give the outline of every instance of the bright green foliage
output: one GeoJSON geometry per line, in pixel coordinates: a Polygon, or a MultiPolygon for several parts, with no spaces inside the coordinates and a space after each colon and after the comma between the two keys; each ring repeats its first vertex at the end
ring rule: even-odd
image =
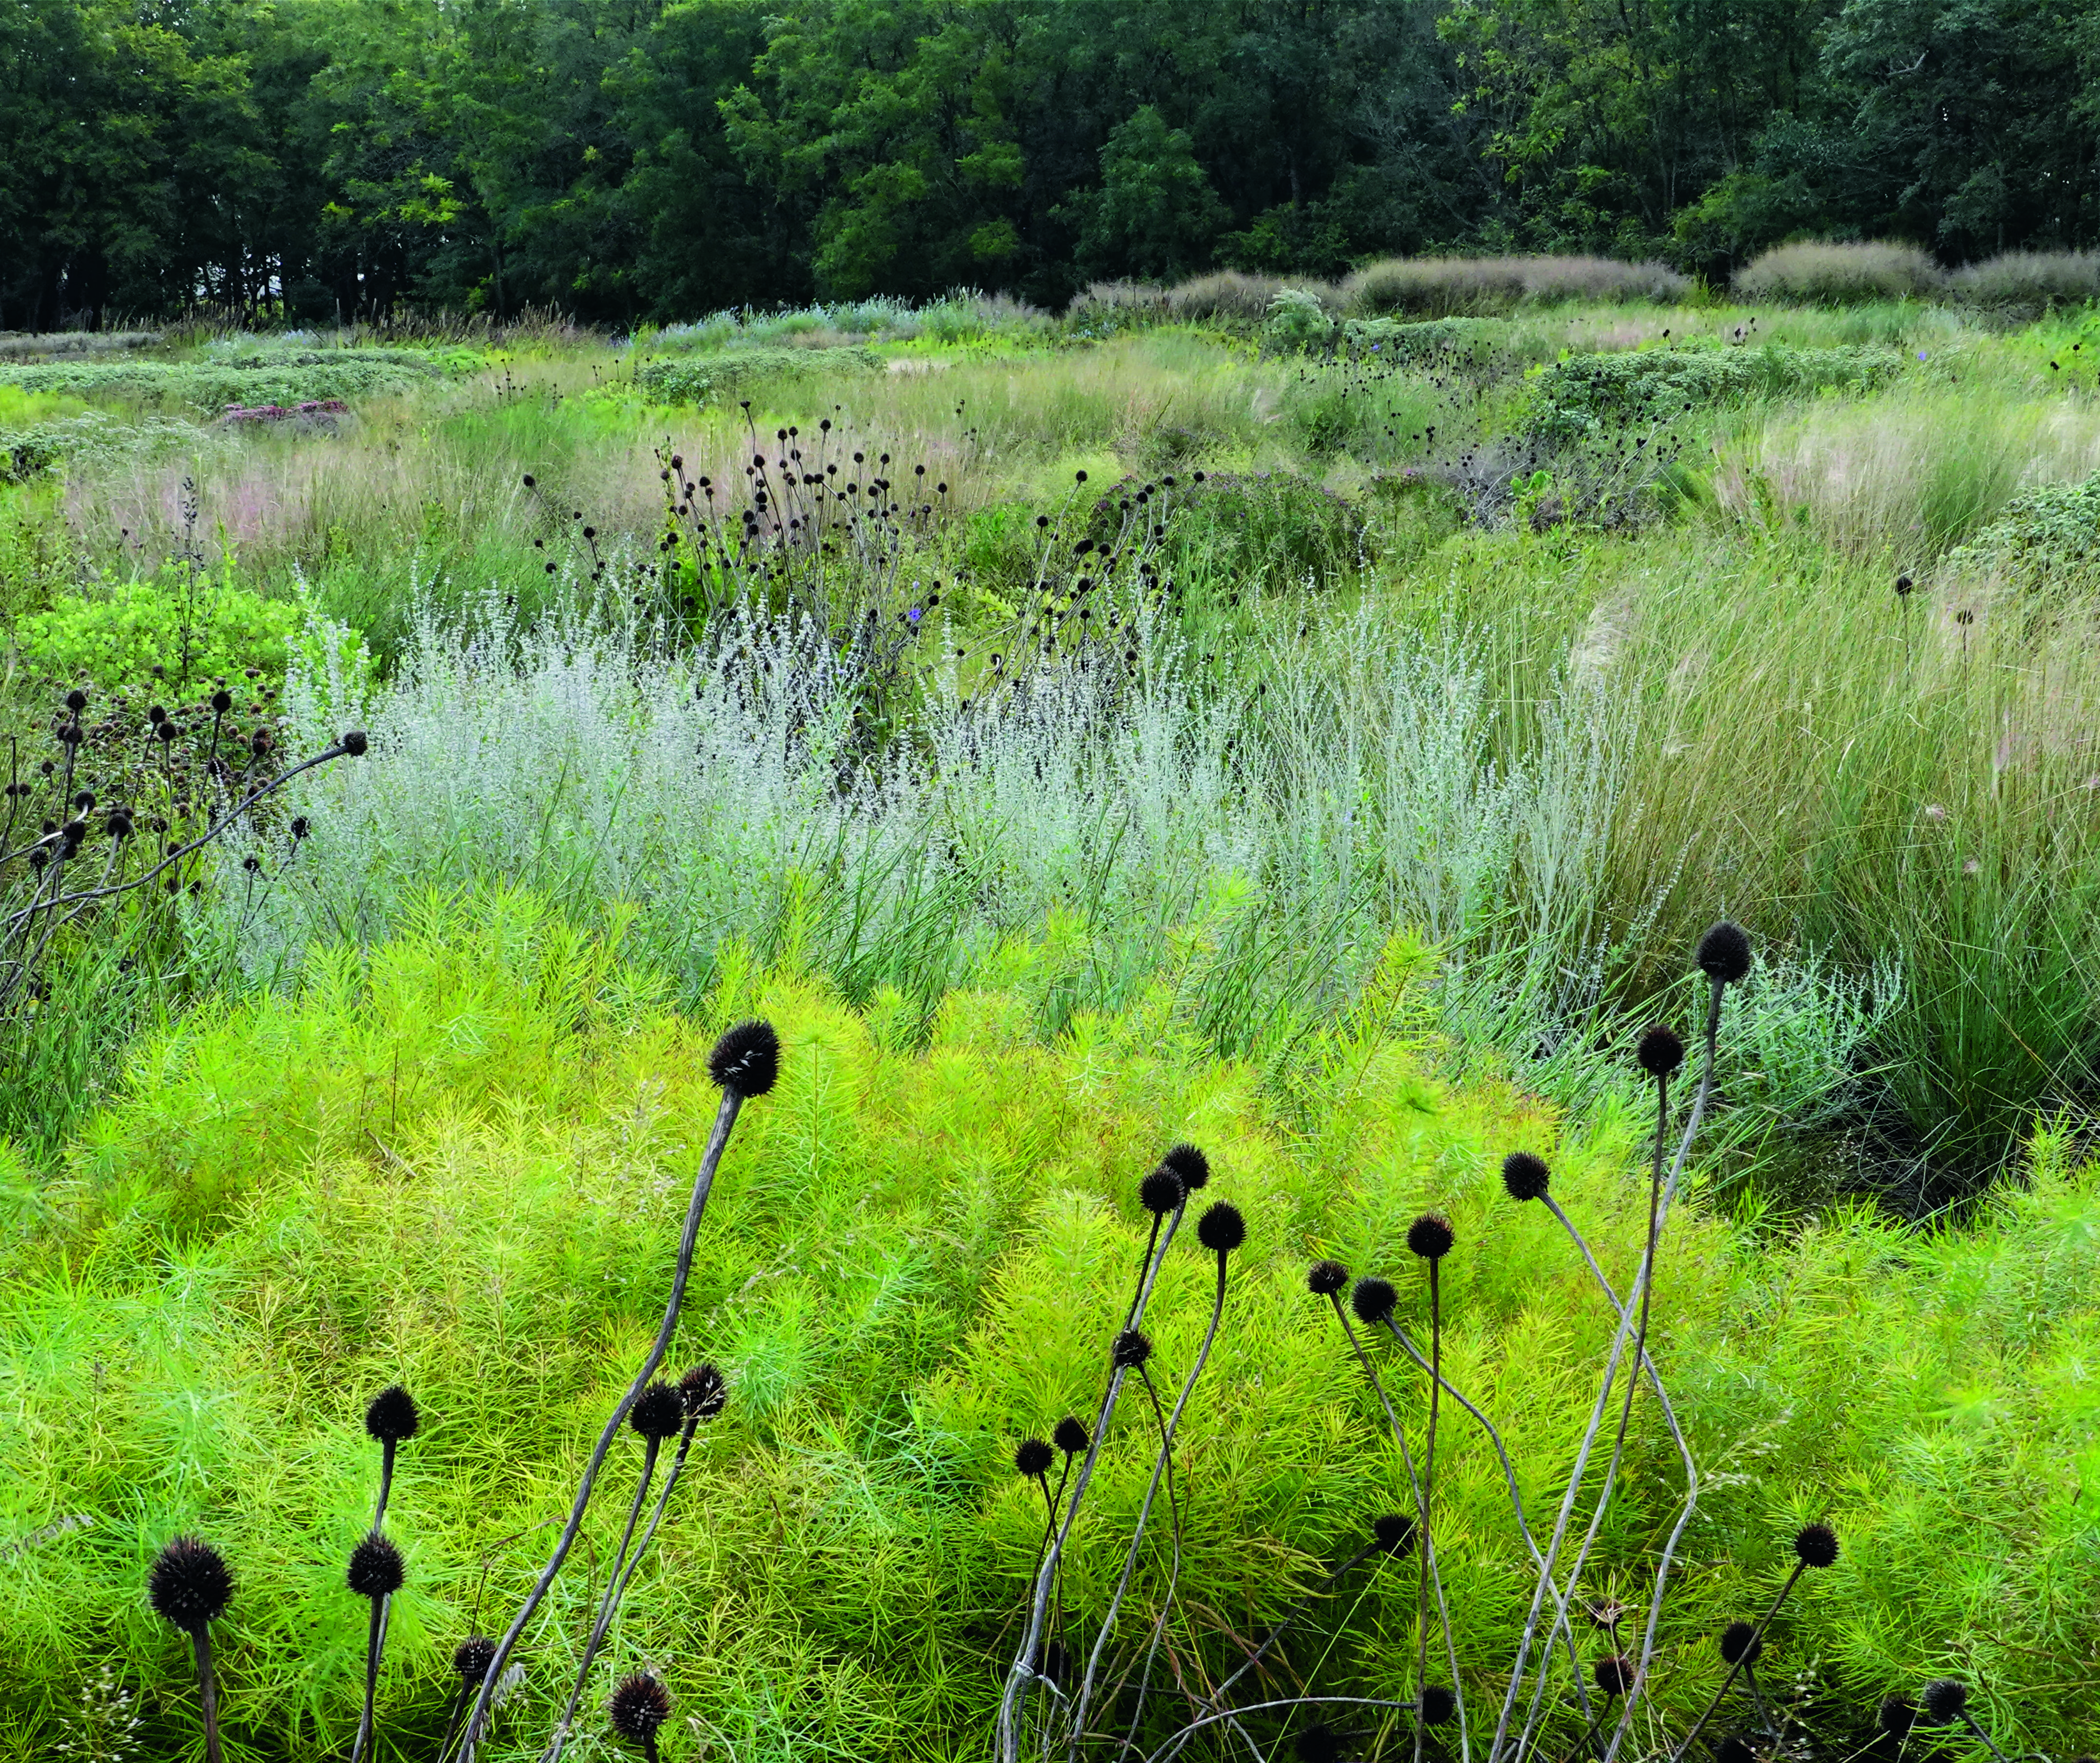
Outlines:
{"type": "Polygon", "coordinates": [[[1970,543],[1949,554],[1944,567],[1952,579],[1987,577],[2023,589],[2075,589],[2089,584],[2100,562],[2100,476],[2068,484],[2047,486],[2018,497],[1970,543]]]}
{"type": "MultiPolygon", "coordinates": [[[[1244,1068],[1204,1058],[1150,1001],[1037,1045],[1028,1007],[997,989],[953,994],[919,1047],[893,992],[855,1015],[813,984],[726,959],[708,1017],[770,1015],[784,1042],[780,1086],[744,1110],[709,1209],[674,1366],[714,1357],[731,1378],[593,1688],[646,1659],[700,1725],[673,1729],[666,1756],[980,1757],[1041,1525],[1039,1496],[1008,1465],[1015,1439],[1092,1406],[1145,1234],[1134,1183],[1169,1140],[1193,1138],[1249,1220],[1216,1355],[1186,1422],[1185,1578],[1210,1659],[1265,1620],[1399,1498],[1398,1461],[1338,1332],[1301,1280],[1315,1253],[1394,1277],[1414,1329],[1425,1298],[1399,1240],[1426,1204],[1451,1214],[1460,1245],[1445,1266],[1449,1373],[1503,1426],[1532,1510],[1546,1508],[1582,1421],[1609,1315],[1551,1218],[1501,1195],[1496,1163],[1520,1146],[1552,1157],[1555,1190],[1620,1282],[1638,1253],[1643,1122],[1616,1110],[1561,1122],[1498,1083],[1452,1090],[1423,1073],[1417,951],[1396,945],[1363,1009],[1308,1040],[1279,1102],[1244,1068]]],[[[668,1013],[651,978],[521,897],[430,904],[404,941],[311,963],[302,992],[201,1014],[139,1051],[131,1095],[83,1133],[64,1179],[37,1188],[0,1148],[0,1515],[3,1756],[42,1756],[105,1664],[148,1690],[151,1755],[195,1742],[181,1640],[144,1607],[144,1563],[178,1529],[197,1528],[227,1551],[240,1590],[218,1633],[232,1757],[280,1760],[340,1748],[353,1724],[364,1619],[339,1578],[371,1500],[377,1455],[358,1425],[364,1399],[399,1377],[425,1407],[389,1515],[410,1565],[382,1688],[382,1757],[426,1756],[446,1708],[450,1646],[518,1597],[588,1442],[653,1329],[695,1157],[716,1104],[703,1069],[711,1028],[668,1013]]],[[[2100,1599],[2090,1380],[2100,1192],[2061,1136],[2042,1135],[2027,1185],[1943,1239],[1845,1214],[1785,1240],[1679,1211],[1662,1258],[1657,1351],[1708,1479],[1660,1660],[1661,1704],[1679,1722],[1715,1681],[1714,1629],[1770,1599],[1798,1523],[1828,1518],[1845,1554],[1798,1592],[1768,1648],[1768,1684],[1805,1670],[1846,1708],[1952,1667],[1977,1673],[1985,1720],[2009,1749],[2089,1743],[2082,1677],[2100,1599]]],[[[1493,1454],[1460,1418],[1443,1434],[1441,1531],[1469,1695],[1485,1698],[1521,1620],[1520,1558],[1493,1454]]],[[[1370,1569],[1308,1628],[1291,1664],[1333,1689],[1401,1694],[1412,1577],[1370,1569]]],[[[1670,1505],[1674,1460],[1642,1404],[1624,1487],[1583,1595],[1632,1597],[1670,1505]]],[[[1141,1410],[1122,1411],[1081,1532],[1068,1596],[1082,1623],[1098,1610],[1150,1458],[1141,1410]]],[[[527,1646],[532,1673],[499,1728],[505,1763],[533,1756],[592,1598],[591,1553],[580,1549],[527,1646]]],[[[1185,1368],[1208,1306],[1211,1258],[1177,1242],[1151,1316],[1159,1369],[1185,1368]]],[[[601,1562],[638,1452],[622,1440],[589,1535],[601,1562]]],[[[1421,1391],[1389,1346],[1374,1349],[1418,1438],[1421,1391]]],[[[1142,1623],[1164,1556],[1149,1551],[1126,1633],[1142,1623]]]]}
{"type": "Polygon", "coordinates": [[[461,350],[439,356],[405,350],[348,350],[272,353],[223,361],[176,362],[139,359],[0,368],[7,380],[28,391],[120,399],[151,408],[190,408],[214,413],[229,405],[292,404],[311,399],[360,399],[408,389],[442,373],[479,365],[479,359],[461,350]]]}
{"type": "Polygon", "coordinates": [[[1546,367],[1532,380],[1533,408],[1541,431],[1561,437],[1593,430],[1604,419],[1662,421],[1710,406],[1834,390],[1860,392],[1886,384],[1904,369],[1905,359],[1892,351],[1863,348],[1786,349],[1762,346],[1742,348],[1659,349],[1579,356],[1546,367]]]}
{"type": "Polygon", "coordinates": [[[880,371],[883,359],[870,349],[848,347],[803,349],[757,347],[699,357],[651,361],[636,371],[636,387],[652,400],[668,403],[701,405],[727,403],[750,394],[753,389],[775,382],[812,380],[826,375],[880,371]]]}
{"type": "Polygon", "coordinates": [[[13,634],[20,663],[34,673],[68,684],[83,679],[105,688],[144,686],[153,666],[166,666],[172,677],[186,651],[191,675],[199,678],[234,677],[251,668],[281,678],[291,637],[302,622],[302,609],[289,602],[267,600],[234,581],[212,582],[188,594],[176,580],[117,584],[102,597],[70,597],[51,610],[24,617],[13,634]]]}

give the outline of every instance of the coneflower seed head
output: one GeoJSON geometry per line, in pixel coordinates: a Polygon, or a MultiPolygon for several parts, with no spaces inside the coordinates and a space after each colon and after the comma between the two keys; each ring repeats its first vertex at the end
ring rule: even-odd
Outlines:
{"type": "Polygon", "coordinates": [[[698,1420],[711,1420],[721,1412],[726,1399],[726,1382],[721,1372],[711,1363],[704,1363],[685,1373],[677,1387],[688,1417],[698,1420]]]}
{"type": "Polygon", "coordinates": [[[1088,1449],[1091,1441],[1088,1429],[1076,1417],[1067,1416],[1058,1422],[1053,1431],[1052,1440],[1057,1448],[1070,1457],[1084,1452],[1088,1449]]]}
{"type": "Polygon", "coordinates": [[[1422,1214],[1410,1225],[1407,1236],[1408,1248],[1418,1257],[1431,1261],[1440,1260],[1451,1250],[1456,1239],[1449,1219],[1433,1210],[1422,1214]]]}
{"type": "Polygon", "coordinates": [[[1039,1478],[1045,1475],[1054,1461],[1054,1453],[1051,1444],[1039,1439],[1031,1437],[1022,1440],[1015,1451],[1012,1460],[1016,1470],[1025,1478],[1039,1478]]]}
{"type": "Polygon", "coordinates": [[[1411,1546],[1414,1534],[1414,1523],[1411,1518],[1401,1514],[1390,1513],[1379,1515],[1373,1521],[1371,1528],[1375,1540],[1386,1553],[1395,1554],[1403,1554],[1411,1546]]]}
{"type": "Polygon", "coordinates": [[[1714,923],[1702,937],[1696,948],[1696,963],[1710,978],[1724,984],[1736,982],[1745,977],[1751,966],[1751,950],[1748,935],[1740,926],[1725,920],[1714,923]]]}
{"type": "Polygon", "coordinates": [[[1322,1721],[1301,1730],[1295,1740],[1295,1749],[1300,1763],[1338,1763],[1341,1755],[1341,1741],[1330,1726],[1322,1721]]]}
{"type": "Polygon", "coordinates": [[[382,1389],[368,1404],[364,1417],[365,1430],[376,1440],[384,1443],[397,1443],[412,1438],[417,1430],[420,1418],[417,1406],[403,1386],[395,1383],[382,1389]]]}
{"type": "Polygon", "coordinates": [[[1682,1065],[1686,1053],[1682,1038],[1668,1026],[1657,1024],[1643,1031],[1638,1045],[1636,1056],[1639,1066],[1653,1078],[1662,1078],[1670,1076],[1682,1065]]]}
{"type": "Polygon", "coordinates": [[[1607,1696],[1622,1696],[1629,1693],[1635,1680],[1636,1672],[1633,1661],[1624,1655],[1609,1655],[1596,1660],[1593,1667],[1593,1677],[1599,1690],[1607,1696]]]}
{"type": "Polygon", "coordinates": [[[1727,1624],[1719,1638],[1719,1649],[1723,1660],[1732,1665],[1746,1662],[1754,1663],[1761,1655],[1763,1643],[1755,1625],[1750,1622],[1738,1620],[1727,1624]]]}
{"type": "Polygon", "coordinates": [[[1450,1723],[1455,1717],[1457,1706],[1456,1695],[1449,1686],[1433,1684],[1423,1686],[1418,1699],[1418,1712],[1420,1721],[1426,1727],[1438,1727],[1450,1723]]]}
{"type": "Polygon", "coordinates": [[[1949,1677],[1935,1680],[1926,1686],[1920,1695],[1922,1723],[1938,1726],[1952,1724],[1965,1712],[1969,1695],[1969,1686],[1960,1679],[1949,1677]]]}
{"type": "Polygon", "coordinates": [[[232,1595],[232,1579],[224,1558],[213,1545],[195,1536],[183,1536],[174,1539],[160,1551],[148,1571],[148,1598],[156,1612],[177,1628],[193,1633],[221,1615],[232,1595]]]}
{"type": "Polygon", "coordinates": [[[1210,1172],[1207,1160],[1204,1153],[1193,1144],[1180,1141],[1170,1148],[1161,1160],[1162,1166],[1171,1170],[1180,1179],[1185,1188],[1192,1192],[1199,1190],[1207,1184],[1210,1172]]]}
{"type": "Polygon", "coordinates": [[[1793,1549],[1800,1562],[1808,1567],[1825,1568],[1834,1563],[1839,1554],[1838,1538],[1828,1524],[1815,1523],[1803,1527],[1797,1534],[1793,1541],[1793,1549]]]}
{"type": "Polygon", "coordinates": [[[1187,1192],[1180,1176],[1162,1164],[1149,1173],[1140,1183],[1139,1197],[1145,1210],[1161,1216],[1175,1210],[1185,1201],[1187,1192]]]}
{"type": "Polygon", "coordinates": [[[665,1439],[676,1435],[682,1428],[686,1416],[686,1404],[679,1391],[666,1382],[656,1382],[647,1386],[635,1401],[629,1413],[629,1422],[633,1430],[645,1439],[665,1439]]]}
{"type": "Polygon", "coordinates": [[[1512,1199],[1521,1203],[1539,1198],[1547,1192],[1550,1183],[1550,1171],[1544,1160],[1531,1153],[1520,1151],[1511,1153],[1503,1161],[1501,1175],[1507,1192],[1512,1199]]]}
{"type": "Polygon", "coordinates": [[[390,1596],[400,1589],[405,1578],[405,1566],[398,1548],[387,1538],[375,1532],[360,1540],[354,1549],[348,1564],[346,1579],[350,1589],[355,1594],[372,1599],[390,1596]]]}
{"type": "Polygon", "coordinates": [[[488,1637],[472,1636],[461,1642],[455,1651],[452,1664],[455,1673],[465,1681],[477,1681],[483,1678],[495,1656],[495,1643],[488,1637]]]}
{"type": "Polygon", "coordinates": [[[1112,1363],[1119,1369],[1135,1369],[1144,1364],[1151,1354],[1152,1344],[1148,1337],[1141,1331],[1133,1329],[1124,1330],[1118,1335],[1112,1346],[1112,1363]]]}
{"type": "Polygon", "coordinates": [[[1223,1256],[1243,1245],[1246,1233],[1244,1217],[1238,1207],[1229,1201],[1217,1201],[1207,1209],[1198,1221],[1197,1232],[1201,1245],[1223,1256]]]}
{"type": "Polygon", "coordinates": [[[708,1058],[710,1076],[719,1088],[734,1091],[746,1100],[766,1094],[774,1086],[779,1075],[779,1046],[777,1033],[769,1021],[749,1020],[732,1025],[721,1035],[708,1058]]]}
{"type": "Polygon", "coordinates": [[[1907,1736],[1918,1721],[1918,1709],[1908,1698],[1899,1694],[1891,1694],[1882,1699],[1877,1714],[1878,1723],[1884,1732],[1899,1739],[1907,1736]]]}
{"type": "Polygon", "coordinates": [[[1339,1262],[1330,1259],[1323,1259],[1312,1264],[1307,1273],[1308,1289],[1316,1295],[1331,1296],[1340,1292],[1348,1283],[1349,1276],[1346,1268],[1339,1262]]]}
{"type": "Polygon", "coordinates": [[[1393,1312],[1398,1298],[1396,1289],[1388,1280],[1375,1276],[1367,1276],[1357,1281],[1352,1293],[1351,1305],[1358,1320],[1368,1326],[1382,1322],[1393,1312]]]}
{"type": "Polygon", "coordinates": [[[660,1681],[647,1673],[637,1673],[623,1678],[614,1691],[609,1704],[609,1717],[615,1733],[634,1743],[646,1743],[668,1718],[672,1705],[668,1691],[660,1681]]]}

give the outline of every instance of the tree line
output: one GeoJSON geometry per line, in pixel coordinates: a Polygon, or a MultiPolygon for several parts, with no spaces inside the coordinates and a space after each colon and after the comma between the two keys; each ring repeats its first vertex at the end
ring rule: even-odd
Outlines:
{"type": "Polygon", "coordinates": [[[390,315],[409,306],[512,315],[530,304],[611,324],[685,318],[731,306],[977,287],[1056,305],[1093,278],[1172,278],[1216,266],[1334,275],[1369,257],[1452,249],[1593,251],[1661,259],[1711,276],[1790,236],[1904,237],[1954,262],[2010,249],[2086,245],[2100,232],[2100,0],[0,0],[0,328],[40,329],[217,308],[298,324],[390,315]]]}

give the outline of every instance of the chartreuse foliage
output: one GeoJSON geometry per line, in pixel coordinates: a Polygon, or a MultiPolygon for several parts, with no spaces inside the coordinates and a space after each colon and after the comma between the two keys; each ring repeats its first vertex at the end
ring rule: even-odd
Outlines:
{"type": "MultiPolygon", "coordinates": [[[[1008,1465],[1014,1440],[1092,1405],[1144,1235],[1134,1179],[1176,1136],[1208,1148],[1216,1191],[1249,1214],[1219,1347],[1184,1435],[1185,1593],[1223,1657],[1399,1499],[1389,1435],[1302,1274],[1315,1252],[1400,1280],[1405,1318],[1424,1300],[1400,1238],[1425,1203],[1449,1212],[1460,1245],[1445,1264],[1446,1365],[1503,1426],[1531,1505],[1548,1505],[1585,1409],[1606,1315],[1543,1209],[1502,1197],[1495,1165],[1516,1146],[1550,1154],[1556,1191],[1621,1282],[1639,1254],[1642,1122],[1619,1112],[1559,1120],[1498,1083],[1450,1089],[1427,1076],[1412,991],[1422,951],[1396,943],[1361,1013],[1308,1043],[1281,1101],[1246,1068],[1202,1056],[1146,1001],[1041,1046],[1029,1009],[997,989],[951,994],[922,1044],[891,993],[857,1014],[814,981],[726,956],[704,1021],[672,1012],[652,977],[525,896],[429,902],[397,941],[311,960],[299,992],[201,1012],[137,1054],[130,1095],[81,1135],[65,1178],[38,1188],[7,1162],[0,1305],[1,1756],[47,1756],[105,1666],[136,1690],[148,1755],[176,1756],[198,1730],[183,1641],[146,1609],[144,1567],[169,1536],[194,1528],[226,1550],[239,1587],[217,1633],[231,1757],[336,1755],[355,1721],[364,1619],[341,1572],[368,1512],[374,1465],[359,1418],[372,1391],[399,1377],[422,1403],[425,1428],[403,1452],[389,1519],[409,1562],[381,1684],[381,1757],[428,1756],[444,1721],[452,1645],[514,1605],[598,1422],[651,1332],[713,1096],[704,1057],[718,1020],[763,1011],[782,1031],[780,1086],[746,1111],[717,1183],[673,1364],[717,1359],[732,1380],[598,1670],[593,1707],[619,1673],[650,1662],[678,1697],[667,1756],[980,1757],[1041,1526],[1039,1496],[1008,1465]]],[[[1982,1711],[2009,1748],[2089,1744],[2100,1536],[2091,1505],[2100,1191],[2058,1138],[2035,1143],[2031,1179],[1959,1236],[1915,1236],[1851,1214],[1780,1241],[1688,1207],[1672,1219],[1658,1295],[1659,1353],[1708,1480],[1661,1654],[1661,1711],[1679,1722],[1716,1681],[1715,1629],[1771,1598],[1795,1524],[1827,1517],[1845,1553],[1793,1598],[1768,1651],[1768,1677],[1808,1672],[1846,1709],[1949,1668],[1976,1674],[1982,1711]]],[[[1470,1689],[1506,1670],[1525,1581],[1492,1456],[1456,1426],[1440,1459],[1440,1538],[1470,1689]]],[[[1371,1568],[1306,1629],[1287,1664],[1331,1689],[1392,1695],[1405,1673],[1410,1577],[1371,1568]]],[[[535,1756],[595,1593],[583,1549],[526,1642],[527,1681],[504,1709],[495,1756],[535,1756]]],[[[1671,1470],[1648,1404],[1586,1597],[1632,1596],[1669,1513],[1671,1470]]],[[[1103,1600],[1152,1452],[1126,1409],[1088,1510],[1066,1595],[1083,1624],[1103,1600]]],[[[1185,1369],[1207,1309],[1209,1256],[1175,1251],[1149,1320],[1163,1367],[1185,1369]]],[[[601,1564],[638,1448],[626,1440],[588,1532],[601,1564]]],[[[1405,1412],[1418,1420],[1419,1388],[1392,1367],[1405,1412]]]]}

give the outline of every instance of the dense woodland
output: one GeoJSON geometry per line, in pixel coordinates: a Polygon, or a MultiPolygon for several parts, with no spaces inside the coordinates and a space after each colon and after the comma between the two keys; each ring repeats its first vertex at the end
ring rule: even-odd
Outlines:
{"type": "Polygon", "coordinates": [[[1092,278],[1172,275],[1217,265],[1331,274],[1363,258],[1454,248],[1593,250],[1657,258],[1714,276],[1771,242],[1801,234],[1908,238],[1952,263],[2013,248],[2094,241],[2100,7],[2085,0],[6,0],[0,27],[0,328],[47,328],[209,306],[297,323],[388,315],[409,305],[508,315],[534,304],[607,324],[678,318],[742,303],[977,286],[1054,303],[1092,278]]]}

